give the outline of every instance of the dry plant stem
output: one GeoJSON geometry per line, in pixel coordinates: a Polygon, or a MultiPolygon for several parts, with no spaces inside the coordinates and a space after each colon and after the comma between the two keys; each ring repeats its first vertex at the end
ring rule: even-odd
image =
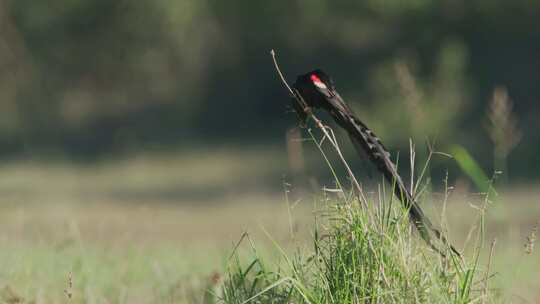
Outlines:
{"type": "Polygon", "coordinates": [[[306,115],[312,119],[317,127],[321,130],[324,136],[331,144],[336,151],[340,160],[344,166],[354,187],[356,188],[358,197],[363,207],[367,210],[367,200],[360,185],[354,175],[348,164],[344,158],[333,132],[329,127],[323,124],[321,120],[316,117],[311,109],[303,99],[301,95],[293,91],[285,79],[281,71],[277,62],[276,57],[274,50],[270,51],[276,70],[282,81],[289,91],[292,97],[296,99],[305,111],[306,115]]]}
{"type": "Polygon", "coordinates": [[[441,231],[444,231],[447,236],[449,231],[448,227],[448,223],[446,219],[446,213],[447,209],[448,201],[450,197],[452,189],[448,184],[448,173],[447,171],[444,180],[444,195],[442,209],[441,213],[440,222],[441,231]]]}
{"type": "MultiPolygon", "coordinates": [[[[315,123],[318,128],[323,132],[324,138],[328,139],[332,146],[335,150],[340,160],[344,166],[351,181],[356,190],[359,199],[364,208],[367,210],[367,200],[360,185],[357,180],[345,159],[340,149],[332,129],[321,122],[313,113],[309,107],[305,107],[306,113],[315,123]]],[[[305,104],[305,101],[302,100],[300,95],[299,94],[301,100],[301,104],[305,104]]]]}
{"type": "Polygon", "coordinates": [[[428,147],[429,151],[428,156],[421,171],[419,176],[417,178],[416,184],[413,190],[410,190],[414,193],[416,197],[420,196],[422,191],[424,190],[419,189],[420,186],[422,181],[423,180],[425,175],[428,170],[428,167],[434,154],[438,153],[433,150],[433,148],[429,142],[428,143],[428,147]]]}
{"type": "Polygon", "coordinates": [[[491,244],[487,267],[485,274],[484,283],[483,295],[482,299],[482,303],[487,303],[488,299],[488,290],[489,274],[491,267],[494,250],[495,245],[496,245],[497,240],[498,239],[494,238],[491,244]]]}
{"type": "Polygon", "coordinates": [[[348,165],[343,155],[337,142],[337,138],[336,138],[335,134],[331,128],[322,124],[320,120],[312,114],[314,120],[318,123],[319,128],[323,128],[329,132],[325,132],[325,137],[328,137],[330,133],[332,138],[329,138],[332,145],[336,151],[340,159],[345,167],[353,185],[355,186],[362,201],[367,202],[362,189],[355,177],[354,174],[348,165]]]}
{"type": "Polygon", "coordinates": [[[415,147],[411,138],[409,138],[410,150],[410,190],[412,197],[415,197],[415,193],[414,180],[415,160],[415,155],[416,157],[415,151],[415,147]]]}
{"type": "Polygon", "coordinates": [[[285,198],[287,210],[289,225],[289,231],[291,240],[294,239],[294,232],[292,215],[291,210],[291,205],[289,199],[289,188],[288,188],[290,185],[284,181],[283,183],[283,187],[285,198]]]}
{"type": "Polygon", "coordinates": [[[68,300],[71,300],[73,296],[73,282],[72,273],[71,270],[68,274],[67,288],[64,290],[64,294],[65,294],[68,300]]]}

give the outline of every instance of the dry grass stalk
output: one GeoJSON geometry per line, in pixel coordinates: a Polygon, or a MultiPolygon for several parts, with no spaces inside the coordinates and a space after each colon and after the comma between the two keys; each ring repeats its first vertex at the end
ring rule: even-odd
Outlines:
{"type": "Polygon", "coordinates": [[[538,221],[531,231],[531,232],[527,237],[527,239],[525,245],[524,244],[526,254],[532,254],[534,251],[535,244],[537,239],[537,234],[540,227],[540,221],[538,221]]]}
{"type": "Polygon", "coordinates": [[[502,171],[504,181],[506,181],[508,175],[507,170],[507,158],[509,154],[517,145],[521,141],[522,133],[518,126],[518,118],[513,112],[513,103],[508,94],[508,90],[504,87],[500,86],[495,88],[489,108],[487,112],[487,116],[489,121],[486,127],[490,138],[494,146],[494,153],[495,171],[502,171]]]}
{"type": "Polygon", "coordinates": [[[412,122],[416,124],[415,131],[417,131],[418,123],[422,124],[425,120],[425,115],[422,109],[421,103],[423,98],[423,94],[421,90],[417,87],[416,81],[409,68],[406,64],[400,61],[395,64],[395,69],[397,80],[401,89],[402,94],[410,112],[414,118],[412,122]]]}
{"type": "Polygon", "coordinates": [[[68,299],[69,300],[71,300],[73,296],[73,279],[72,272],[69,272],[68,275],[67,287],[64,291],[64,293],[68,299]]]}

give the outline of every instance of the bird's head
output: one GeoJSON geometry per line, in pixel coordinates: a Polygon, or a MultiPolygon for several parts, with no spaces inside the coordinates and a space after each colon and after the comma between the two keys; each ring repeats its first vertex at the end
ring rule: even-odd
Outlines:
{"type": "Polygon", "coordinates": [[[333,80],[323,71],[321,69],[317,69],[310,72],[298,76],[296,81],[293,86],[302,96],[308,105],[308,106],[317,108],[324,107],[327,99],[335,95],[335,88],[333,80]]]}

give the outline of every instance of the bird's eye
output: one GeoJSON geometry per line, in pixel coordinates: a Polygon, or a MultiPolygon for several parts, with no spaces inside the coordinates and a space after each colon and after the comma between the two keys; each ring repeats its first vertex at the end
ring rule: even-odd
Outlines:
{"type": "Polygon", "coordinates": [[[327,89],[327,87],[321,80],[317,75],[311,73],[310,78],[314,85],[322,89],[327,89]]]}

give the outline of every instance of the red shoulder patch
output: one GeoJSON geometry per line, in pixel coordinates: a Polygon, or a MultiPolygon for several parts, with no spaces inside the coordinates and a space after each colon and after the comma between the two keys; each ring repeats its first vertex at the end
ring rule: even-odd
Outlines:
{"type": "Polygon", "coordinates": [[[310,79],[313,81],[311,82],[318,83],[322,83],[321,79],[316,75],[315,74],[311,74],[310,79]]]}

